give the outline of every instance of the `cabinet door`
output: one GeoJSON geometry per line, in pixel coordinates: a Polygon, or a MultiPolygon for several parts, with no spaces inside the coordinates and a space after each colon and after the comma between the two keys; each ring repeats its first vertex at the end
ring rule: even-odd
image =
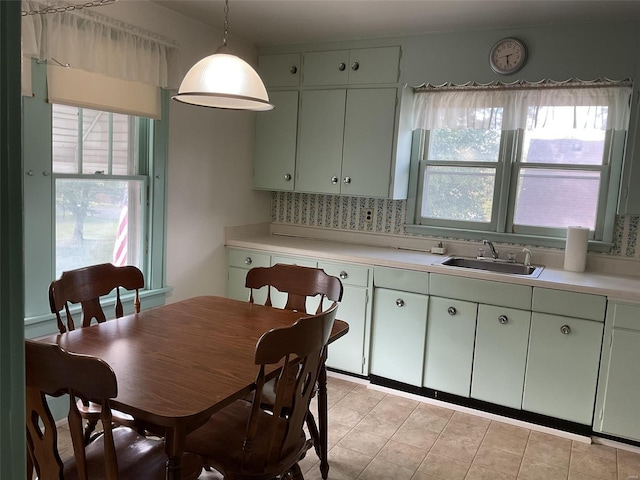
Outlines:
{"type": "Polygon", "coordinates": [[[477,324],[471,393],[471,397],[481,400],[517,409],[522,408],[522,398],[524,382],[531,313],[526,311],[480,304],[478,308],[477,324]]]}
{"type": "Polygon", "coordinates": [[[366,316],[368,296],[368,288],[344,285],[343,298],[339,305],[336,318],[346,321],[349,325],[349,330],[347,334],[329,345],[326,366],[360,375],[364,375],[365,355],[366,316]]]}
{"type": "Polygon", "coordinates": [[[522,409],[537,413],[588,425],[592,423],[594,404],[603,330],[603,324],[598,322],[533,312],[532,316],[522,409]]]}
{"type": "MultiPolygon", "coordinates": [[[[294,87],[299,85],[300,77],[300,54],[296,53],[292,54],[286,54],[264,55],[258,57],[258,72],[266,87],[294,87]]],[[[271,92],[269,95],[271,100],[271,92]]]]}
{"type": "Polygon", "coordinates": [[[376,288],[374,292],[374,299],[372,321],[372,339],[370,373],[383,377],[416,386],[422,386],[425,338],[427,322],[428,296],[400,291],[381,288],[376,288]]]}
{"type": "Polygon", "coordinates": [[[604,370],[601,375],[601,385],[598,389],[604,389],[603,401],[599,407],[600,411],[596,418],[594,430],[638,441],[640,437],[640,410],[638,406],[638,399],[640,395],[640,369],[634,368],[638,363],[638,347],[640,343],[640,331],[612,329],[611,345],[604,353],[609,357],[603,360],[603,366],[604,370]]]}
{"type": "Polygon", "coordinates": [[[361,49],[355,49],[350,51],[350,58],[348,67],[349,73],[349,84],[364,84],[397,83],[399,76],[400,47],[394,46],[392,47],[385,47],[361,49]]]}
{"type": "Polygon", "coordinates": [[[476,325],[477,303],[430,296],[428,316],[423,386],[466,397],[470,396],[471,375],[476,325]]]}
{"type": "Polygon", "coordinates": [[[349,80],[349,50],[338,50],[335,51],[308,52],[304,54],[304,61],[303,84],[307,86],[340,85],[346,85],[349,80]]]}
{"type": "MultiPolygon", "coordinates": [[[[248,301],[250,296],[250,290],[245,287],[246,274],[250,268],[259,267],[266,267],[270,265],[271,258],[269,254],[244,250],[231,249],[229,252],[229,265],[227,291],[227,297],[243,301],[248,301]]],[[[254,299],[256,303],[264,304],[267,293],[266,287],[254,292],[254,299]]]]}
{"type": "Polygon", "coordinates": [[[346,90],[315,90],[302,92],[299,127],[297,172],[296,183],[296,190],[302,192],[339,194],[340,190],[346,90]]]}
{"type": "Polygon", "coordinates": [[[298,100],[298,91],[280,91],[278,92],[270,92],[270,100],[275,105],[274,109],[256,117],[256,134],[254,160],[254,187],[258,189],[293,191],[295,170],[298,100]]]}
{"type": "Polygon", "coordinates": [[[389,195],[397,90],[393,88],[386,89],[352,89],[347,92],[345,125],[344,130],[344,143],[342,159],[342,177],[341,194],[357,196],[385,197],[389,195]]]}

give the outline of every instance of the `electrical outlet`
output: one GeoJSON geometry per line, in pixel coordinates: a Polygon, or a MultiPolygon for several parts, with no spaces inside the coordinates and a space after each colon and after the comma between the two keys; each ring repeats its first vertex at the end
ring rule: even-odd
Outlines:
{"type": "Polygon", "coordinates": [[[365,219],[365,224],[370,225],[372,225],[373,221],[373,210],[371,209],[367,209],[366,208],[364,217],[365,219]]]}

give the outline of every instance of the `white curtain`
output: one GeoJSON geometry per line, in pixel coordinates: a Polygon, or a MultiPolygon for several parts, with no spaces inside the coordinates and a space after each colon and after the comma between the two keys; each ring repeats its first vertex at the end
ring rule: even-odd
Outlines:
{"type": "MultiPolygon", "coordinates": [[[[177,52],[177,44],[161,36],[124,23],[85,8],[84,9],[38,15],[22,15],[22,39],[23,55],[50,61],[54,59],[63,64],[68,64],[72,67],[124,80],[145,83],[158,87],[177,88],[180,82],[174,59],[177,52]]],[[[22,0],[22,11],[31,11],[54,5],[60,5],[65,3],[52,0],[22,0]]]]}
{"type": "Polygon", "coordinates": [[[552,87],[525,89],[486,89],[450,90],[418,92],[414,95],[413,114],[413,129],[490,129],[505,130],[542,128],[560,124],[571,128],[612,130],[626,130],[629,122],[631,86],[613,86],[609,87],[550,88],[552,87]]]}

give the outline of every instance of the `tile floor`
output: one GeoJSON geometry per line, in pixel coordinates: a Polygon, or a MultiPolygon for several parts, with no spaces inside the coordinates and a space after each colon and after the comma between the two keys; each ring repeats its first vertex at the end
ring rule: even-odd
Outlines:
{"type": "MultiPolygon", "coordinates": [[[[369,388],[365,385],[349,381],[341,377],[330,376],[328,384],[329,398],[329,480],[636,480],[640,479],[640,453],[598,444],[589,444],[480,417],[369,388]]],[[[311,450],[301,464],[306,480],[321,480],[317,459],[311,450]]],[[[210,480],[222,478],[217,472],[204,472],[200,478],[210,480]]]]}

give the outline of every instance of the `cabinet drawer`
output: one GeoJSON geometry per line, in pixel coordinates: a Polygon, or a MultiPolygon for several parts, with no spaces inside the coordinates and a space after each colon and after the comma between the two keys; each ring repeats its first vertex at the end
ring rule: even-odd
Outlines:
{"type": "Polygon", "coordinates": [[[385,267],[374,267],[374,284],[376,287],[389,288],[402,291],[409,292],[427,294],[429,293],[429,273],[423,272],[385,267]]]}
{"type": "Polygon", "coordinates": [[[606,297],[602,296],[580,293],[534,287],[533,292],[532,310],[536,312],[555,314],[604,322],[606,306],[606,297]]]}
{"type": "Polygon", "coordinates": [[[430,278],[429,293],[432,295],[471,301],[480,303],[497,305],[514,308],[529,310],[531,306],[531,302],[532,288],[528,286],[511,284],[438,274],[431,274],[430,278]]]}
{"type": "Polygon", "coordinates": [[[271,265],[279,264],[296,265],[315,268],[317,267],[317,262],[314,260],[310,260],[305,258],[297,257],[275,256],[275,255],[271,257],[271,265]]]}
{"type": "Polygon", "coordinates": [[[612,319],[612,324],[613,328],[619,328],[640,331],[640,305],[616,303],[610,302],[607,311],[607,316],[612,319]]]}
{"type": "Polygon", "coordinates": [[[347,264],[341,264],[326,262],[318,262],[318,267],[324,270],[329,275],[338,277],[344,285],[352,285],[365,287],[368,286],[369,276],[369,268],[364,266],[358,266],[347,264]]]}
{"type": "Polygon", "coordinates": [[[233,249],[229,251],[229,265],[235,267],[247,268],[260,267],[269,267],[271,262],[271,256],[268,254],[245,250],[237,250],[233,249]]]}
{"type": "Polygon", "coordinates": [[[260,76],[264,82],[266,87],[291,87],[299,85],[300,77],[300,70],[301,56],[297,53],[291,54],[263,55],[258,58],[258,69],[260,76]]]}

